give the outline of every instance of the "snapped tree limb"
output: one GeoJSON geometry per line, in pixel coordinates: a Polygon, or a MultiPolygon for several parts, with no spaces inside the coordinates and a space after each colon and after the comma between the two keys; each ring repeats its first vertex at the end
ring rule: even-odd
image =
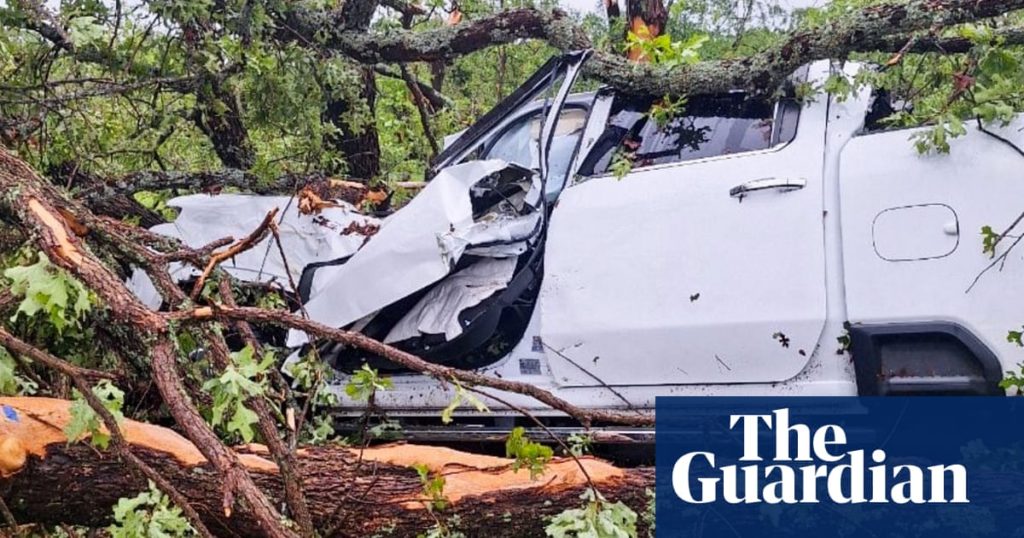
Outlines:
{"type": "Polygon", "coordinates": [[[115,320],[142,335],[147,335],[154,381],[166,405],[177,423],[218,471],[223,479],[223,504],[227,517],[233,511],[235,493],[242,498],[253,517],[260,522],[262,534],[276,538],[290,538],[296,534],[282,525],[280,513],[243,468],[236,454],[226,448],[202,417],[187,393],[178,372],[175,346],[170,339],[170,327],[163,317],[145,307],[127,289],[121,279],[99,261],[73,230],[56,204],[72,207],[79,213],[88,213],[85,209],[71,202],[47,183],[26,164],[0,148],[0,209],[16,218],[30,234],[38,247],[45,252],[53,263],[70,272],[95,293],[110,311],[115,320]]]}
{"type": "Polygon", "coordinates": [[[625,92],[654,95],[706,94],[741,89],[762,93],[774,91],[782,81],[801,66],[815,60],[845,58],[851,53],[865,50],[863,43],[877,43],[890,50],[894,46],[884,38],[888,36],[950,26],[998,16],[1024,7],[1024,0],[912,0],[908,2],[891,2],[875,5],[846,15],[818,28],[791,33],[778,45],[743,58],[701,62],[668,70],[649,65],[631,63],[627,59],[603,53],[595,55],[585,66],[585,73],[625,92]]]}
{"type": "MultiPolygon", "coordinates": [[[[743,58],[709,61],[667,69],[653,65],[637,64],[624,57],[600,51],[585,65],[585,74],[627,93],[658,95],[706,94],[741,89],[769,92],[799,67],[814,60],[845,57],[854,52],[899,50],[906,42],[901,40],[910,33],[995,17],[1024,8],[1024,0],[912,0],[908,2],[891,1],[855,11],[817,28],[795,31],[784,38],[778,45],[743,58]]],[[[509,10],[452,26],[421,31],[402,30],[359,32],[339,30],[336,13],[311,11],[297,8],[283,14],[277,38],[333,50],[365,63],[395,63],[446,60],[519,39],[540,39],[563,51],[591,47],[589,40],[568,16],[561,12],[530,9],[509,10]]],[[[923,39],[918,50],[929,50],[947,44],[950,52],[965,51],[968,43],[958,40],[933,39],[923,39]]],[[[1017,29],[1005,33],[1011,43],[1022,38],[1017,29]]]]}
{"type": "MultiPolygon", "coordinates": [[[[623,502],[640,514],[647,505],[646,489],[653,487],[653,472],[650,468],[622,469],[595,458],[556,458],[547,464],[542,474],[532,478],[528,469],[514,470],[510,459],[476,455],[439,447],[408,445],[385,445],[362,449],[333,446],[303,448],[298,453],[298,466],[305,483],[313,522],[319,530],[335,529],[333,536],[362,537],[377,534],[413,538],[434,525],[434,516],[447,519],[458,516],[456,529],[468,536],[518,537],[544,535],[545,518],[580,504],[579,496],[589,485],[586,474],[608,499],[623,502]],[[437,499],[426,493],[414,466],[421,465],[446,481],[440,495],[447,505],[440,513],[426,508],[437,499]]],[[[145,489],[145,481],[129,472],[115,454],[99,453],[82,444],[68,445],[60,428],[67,423],[69,402],[44,398],[0,398],[0,404],[12,407],[22,420],[0,424],[0,435],[12,440],[14,458],[7,459],[1,479],[4,500],[19,522],[56,522],[97,526],[108,525],[112,507],[124,494],[145,489]],[[61,491],[61,510],[52,510],[53,491],[61,491]]],[[[215,534],[262,535],[259,523],[246,513],[224,517],[218,484],[208,478],[212,468],[196,446],[169,429],[125,419],[120,428],[133,453],[172,483],[215,534]]],[[[260,488],[275,499],[283,495],[280,474],[262,446],[250,445],[235,453],[260,488]]]]}

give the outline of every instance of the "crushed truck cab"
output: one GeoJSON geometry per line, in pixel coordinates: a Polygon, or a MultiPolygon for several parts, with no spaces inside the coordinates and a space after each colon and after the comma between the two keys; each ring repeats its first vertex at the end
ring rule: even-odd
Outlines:
{"type": "MultiPolygon", "coordinates": [[[[243,237],[270,208],[278,207],[287,264],[269,242],[223,266],[235,277],[286,286],[290,275],[311,318],[363,333],[434,362],[536,385],[582,408],[650,410],[659,395],[791,395],[1000,394],[1002,372],[1016,368],[1022,353],[1005,335],[1020,324],[1024,289],[1009,285],[1024,276],[1024,260],[1012,255],[999,269],[977,278],[993,261],[982,249],[981,227],[1005,228],[1020,214],[1022,158],[1011,145],[1024,143],[1023,123],[970,127],[946,155],[920,155],[910,140],[916,129],[886,130],[877,121],[890,104],[886,94],[863,87],[844,100],[823,94],[800,100],[784,89],[770,98],[738,92],[688,98],[683,112],[666,117],[652,112],[660,100],[603,90],[580,94],[569,93],[588,52],[555,57],[521,87],[448,145],[435,162],[433,179],[407,206],[380,220],[341,203],[316,215],[304,215],[290,197],[196,195],[170,203],[183,209],[176,222],[155,229],[196,246],[227,235],[243,237]],[[380,226],[370,238],[341,234],[353,224],[380,226]]],[[[398,417],[435,416],[453,400],[453,388],[355,348],[318,342],[295,330],[286,339],[294,360],[315,346],[338,372],[339,413],[361,413],[365,404],[346,400],[346,375],[366,363],[391,375],[395,388],[376,394],[375,405],[398,417]]],[[[822,61],[794,73],[790,86],[819,84],[838,70],[852,76],[865,65],[822,61]]],[[[492,415],[516,415],[515,406],[541,416],[559,415],[527,396],[503,393],[488,403],[492,415]]],[[[134,284],[142,297],[157,297],[141,275],[134,284]]],[[[468,405],[455,415],[478,414],[468,405]]]]}

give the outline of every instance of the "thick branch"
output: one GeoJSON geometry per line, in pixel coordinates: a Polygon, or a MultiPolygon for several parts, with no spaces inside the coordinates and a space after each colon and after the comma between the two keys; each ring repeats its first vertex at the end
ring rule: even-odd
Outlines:
{"type": "Polygon", "coordinates": [[[414,371],[429,375],[442,382],[456,381],[471,385],[491,388],[507,392],[527,395],[552,408],[561,411],[585,424],[600,422],[637,426],[654,426],[654,416],[649,414],[583,409],[531,384],[497,378],[471,371],[462,370],[428,362],[416,356],[375,340],[360,333],[333,328],[286,312],[247,307],[236,307],[216,306],[199,308],[190,312],[182,312],[171,314],[172,319],[187,321],[205,321],[215,317],[230,320],[242,320],[256,323],[271,324],[303,331],[314,337],[326,339],[363,349],[414,371]]]}
{"type": "Polygon", "coordinates": [[[803,30],[792,33],[781,44],[745,58],[703,62],[666,71],[653,66],[632,64],[626,59],[604,53],[595,54],[585,67],[586,73],[624,91],[654,95],[704,94],[743,89],[760,92],[773,91],[779,83],[801,66],[815,60],[845,57],[864,48],[861,43],[881,42],[888,36],[950,26],[1001,15],[1024,7],[1024,0],[912,0],[908,2],[891,2],[861,9],[814,30],[803,30]]]}
{"type": "Polygon", "coordinates": [[[219,472],[224,482],[223,508],[229,515],[234,505],[234,494],[239,493],[256,520],[260,521],[262,533],[277,538],[292,537],[294,533],[282,526],[280,514],[243,469],[236,455],[227,450],[207,424],[188,395],[177,371],[177,359],[166,320],[140,303],[126,288],[121,279],[101,263],[72,231],[72,226],[55,204],[59,203],[74,209],[73,213],[86,214],[86,210],[69,201],[25,164],[0,148],[0,210],[17,218],[52,262],[70,272],[97,294],[110,311],[115,320],[149,339],[152,370],[155,383],[172,416],[219,472]]]}
{"type": "MultiPolygon", "coordinates": [[[[859,52],[882,52],[933,53],[952,54],[965,53],[974,48],[975,44],[966,38],[958,37],[939,37],[931,35],[914,37],[909,35],[882,36],[873,40],[866,39],[856,45],[855,50],[859,52]]],[[[1008,46],[1024,45],[1024,27],[1013,26],[995,29],[993,33],[996,42],[1008,46]]]]}
{"type": "MultiPolygon", "coordinates": [[[[648,65],[636,65],[621,56],[598,52],[587,64],[585,74],[625,92],[657,95],[714,93],[736,89],[770,91],[799,67],[814,60],[847,57],[850,53],[871,50],[899,50],[907,41],[897,44],[907,34],[994,17],[1024,8],[1024,0],[913,0],[875,5],[846,15],[819,28],[794,32],[776,46],[745,58],[703,62],[670,70],[648,65]]],[[[394,63],[444,60],[523,38],[542,39],[561,50],[588,48],[590,44],[571,18],[558,11],[548,12],[529,9],[511,10],[452,26],[424,31],[400,31],[357,33],[338,30],[332,14],[298,9],[283,15],[285,21],[278,33],[278,38],[335,50],[363,63],[394,63]],[[323,35],[322,41],[312,37],[323,35]]],[[[966,50],[967,42],[952,40],[926,39],[914,47],[920,50],[934,49],[936,45],[949,45],[948,53],[966,50]]],[[[1011,44],[1022,39],[1018,30],[1006,30],[1006,37],[1011,44]]]]}
{"type": "MultiPolygon", "coordinates": [[[[338,529],[333,536],[361,537],[382,534],[399,537],[415,537],[434,525],[434,515],[445,521],[459,515],[456,529],[468,536],[512,537],[543,536],[546,517],[580,505],[579,495],[587,485],[586,477],[573,459],[556,459],[546,465],[544,473],[531,481],[528,470],[512,471],[510,459],[474,455],[438,447],[392,445],[366,448],[308,447],[298,452],[299,470],[303,476],[314,522],[318,529],[338,529]],[[413,464],[423,464],[446,479],[442,493],[451,505],[435,515],[425,508],[429,501],[413,464]]],[[[0,403],[14,408],[23,418],[15,430],[0,431],[17,440],[24,451],[24,461],[0,482],[5,499],[19,522],[67,523],[100,526],[109,523],[110,509],[125,493],[145,489],[145,483],[126,471],[117,459],[80,445],[67,446],[60,428],[67,420],[67,402],[40,398],[0,398],[0,403]],[[54,491],[61,491],[60,510],[53,509],[54,491]],[[49,426],[31,418],[35,415],[45,419],[49,426]]],[[[261,532],[255,521],[241,513],[226,519],[221,511],[218,484],[209,478],[210,468],[196,448],[171,430],[127,420],[122,427],[133,452],[176,486],[209,526],[220,535],[252,536],[261,532]]],[[[640,514],[646,507],[646,489],[654,487],[651,469],[621,469],[594,458],[580,458],[586,472],[609,500],[624,502],[640,514]]],[[[278,499],[282,491],[280,476],[274,464],[262,457],[263,447],[251,447],[257,454],[239,454],[260,488],[278,499]]],[[[10,421],[0,424],[0,428],[10,427],[10,421]]]]}
{"type": "Polygon", "coordinates": [[[280,15],[280,28],[277,33],[278,39],[336,50],[358,61],[368,64],[443,60],[467,54],[492,46],[509,43],[524,38],[545,39],[558,49],[567,50],[589,47],[589,41],[576,26],[572,18],[559,10],[549,12],[532,9],[518,9],[505,11],[469,22],[423,31],[356,32],[344,30],[336,12],[320,12],[297,8],[280,15]]]}
{"type": "Polygon", "coordinates": [[[68,162],[55,167],[49,174],[55,183],[69,187],[74,190],[74,196],[85,204],[94,213],[120,219],[131,217],[136,218],[141,226],[148,228],[159,224],[165,221],[159,214],[143,206],[131,197],[129,193],[118,192],[108,185],[101,179],[81,169],[77,163],[68,162]]]}

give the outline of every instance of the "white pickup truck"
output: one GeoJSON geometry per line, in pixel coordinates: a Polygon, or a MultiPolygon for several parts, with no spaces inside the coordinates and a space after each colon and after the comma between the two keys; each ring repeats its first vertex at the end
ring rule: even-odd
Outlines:
{"type": "MultiPolygon", "coordinates": [[[[316,216],[301,215],[287,197],[193,196],[171,203],[183,208],[177,222],[161,230],[195,244],[226,235],[242,236],[272,207],[283,207],[282,222],[296,240],[287,248],[307,311],[318,321],[361,331],[434,361],[534,384],[584,408],[651,409],[658,395],[794,395],[1001,394],[1001,374],[1024,360],[1024,351],[1006,339],[1008,331],[1024,322],[1024,261],[1018,253],[974,283],[993,258],[982,251],[981,227],[1005,228],[1023,211],[1024,159],[1011,145],[1024,143],[1024,122],[976,129],[953,141],[951,154],[920,155],[910,140],[915,130],[885,130],[876,125],[889,103],[865,87],[842,101],[822,93],[801,102],[789,97],[773,101],[740,93],[690,97],[683,113],[660,121],[648,113],[653,101],[608,91],[569,94],[586,52],[553,58],[523,86],[450,144],[437,159],[435,179],[407,206],[384,220],[374,237],[337,237],[347,221],[371,222],[350,208],[333,209],[316,216]]],[[[337,388],[345,412],[344,375],[366,362],[393,375],[394,389],[377,394],[375,403],[393,416],[434,416],[452,400],[451,388],[355,349],[323,344],[320,353],[342,373],[337,388]]],[[[239,258],[227,269],[238,277],[286,282],[269,244],[249,261],[239,258]]],[[[821,82],[838,69],[851,75],[864,66],[821,61],[793,75],[795,82],[821,82]]],[[[524,395],[501,394],[503,400],[542,415],[558,415],[524,395]]],[[[301,350],[318,344],[293,331],[287,345],[301,350]]],[[[489,402],[493,414],[515,415],[501,403],[489,402]]]]}

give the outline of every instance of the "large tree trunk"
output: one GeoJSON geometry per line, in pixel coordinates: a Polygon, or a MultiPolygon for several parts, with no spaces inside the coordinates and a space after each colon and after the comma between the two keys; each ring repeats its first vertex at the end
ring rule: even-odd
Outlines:
{"type": "MultiPolygon", "coordinates": [[[[330,98],[325,105],[322,121],[330,123],[339,130],[338,134],[329,135],[325,141],[327,145],[344,155],[348,165],[347,172],[349,176],[362,180],[369,180],[380,174],[380,150],[377,129],[373,119],[357,129],[352,128],[345,116],[353,108],[347,100],[330,98]]],[[[358,98],[365,101],[371,117],[375,117],[376,89],[376,77],[372,68],[360,67],[361,86],[358,98]]],[[[331,88],[326,88],[327,93],[332,93],[331,88]]],[[[336,169],[328,172],[337,173],[336,169]]]]}
{"type": "MultiPolygon", "coordinates": [[[[323,120],[332,124],[339,129],[340,135],[329,135],[326,142],[345,156],[348,166],[348,174],[352,177],[368,181],[379,175],[380,169],[380,148],[375,121],[376,115],[376,76],[372,67],[359,67],[362,84],[357,98],[365,103],[371,119],[358,129],[353,129],[345,119],[345,114],[354,107],[350,103],[331,98],[326,103],[323,120]]],[[[373,15],[379,5],[377,0],[346,1],[342,6],[340,14],[341,26],[348,31],[365,32],[369,26],[373,15]]]]}
{"type": "Polygon", "coordinates": [[[196,92],[197,105],[192,118],[197,127],[209,138],[217,155],[226,167],[244,170],[251,168],[255,163],[255,151],[251,144],[246,126],[243,121],[241,107],[235,95],[224,87],[223,82],[216,76],[207,76],[199,85],[196,92]]]}
{"type": "MultiPolygon", "coordinates": [[[[642,40],[647,41],[652,40],[664,32],[667,20],[668,13],[661,0],[627,0],[627,26],[626,31],[632,33],[642,40]]],[[[632,61],[646,61],[641,48],[634,46],[627,51],[628,58],[632,61]]]]}
{"type": "MultiPolygon", "coordinates": [[[[321,447],[301,449],[297,459],[316,529],[327,536],[414,536],[435,525],[435,516],[448,523],[458,514],[456,529],[470,536],[510,537],[543,536],[546,517],[580,505],[580,493],[588,486],[579,465],[583,465],[601,493],[611,501],[622,501],[641,514],[647,503],[646,489],[654,487],[651,469],[621,469],[594,458],[556,460],[548,464],[543,475],[531,481],[528,470],[513,471],[509,459],[469,454],[445,448],[397,444],[367,448],[321,447]],[[429,498],[413,465],[422,464],[446,478],[443,494],[451,505],[432,514],[426,507],[429,498]]],[[[61,428],[68,422],[69,401],[41,398],[0,398],[6,417],[0,419],[0,492],[19,523],[69,523],[96,527],[108,524],[112,507],[120,497],[130,497],[145,489],[145,482],[111,452],[100,452],[82,443],[68,445],[61,428]]],[[[169,479],[188,499],[216,535],[260,536],[264,534],[245,510],[224,515],[222,483],[212,478],[218,476],[190,442],[171,430],[157,426],[126,420],[121,428],[132,448],[132,452],[169,479]]],[[[241,449],[241,459],[259,487],[280,503],[283,488],[275,465],[263,456],[264,448],[252,445],[241,449]]]]}

